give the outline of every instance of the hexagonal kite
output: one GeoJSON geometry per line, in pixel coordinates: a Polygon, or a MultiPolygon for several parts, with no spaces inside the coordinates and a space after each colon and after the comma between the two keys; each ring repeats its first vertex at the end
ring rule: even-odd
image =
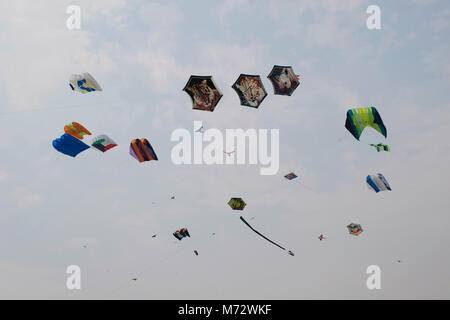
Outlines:
{"type": "Polygon", "coordinates": [[[363,232],[362,228],[360,224],[358,224],[352,223],[348,225],[347,228],[350,234],[353,235],[358,236],[359,234],[363,232]]]}
{"type": "Polygon", "coordinates": [[[274,91],[274,94],[279,95],[284,95],[291,96],[294,91],[298,86],[300,84],[299,80],[299,76],[295,74],[291,66],[281,66],[275,65],[272,70],[268,76],[268,78],[272,83],[274,91]]]}
{"type": "Polygon", "coordinates": [[[209,111],[214,111],[214,109],[223,95],[219,90],[213,80],[212,76],[196,76],[192,75],[183,89],[190,96],[192,100],[193,105],[193,109],[209,111]]]}
{"type": "Polygon", "coordinates": [[[243,210],[245,208],[246,204],[242,198],[231,198],[228,204],[233,210],[243,210]]]}
{"type": "Polygon", "coordinates": [[[258,108],[259,106],[267,95],[266,91],[259,75],[253,75],[241,74],[232,86],[233,89],[235,90],[239,97],[241,105],[251,107],[258,108]]]}

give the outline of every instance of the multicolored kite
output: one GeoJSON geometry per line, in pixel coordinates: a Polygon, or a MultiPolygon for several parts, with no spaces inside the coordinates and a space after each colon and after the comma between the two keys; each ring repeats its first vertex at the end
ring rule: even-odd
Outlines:
{"type": "Polygon", "coordinates": [[[233,89],[235,90],[239,97],[241,105],[251,107],[258,108],[259,106],[267,95],[266,91],[259,75],[253,75],[241,74],[232,86],[233,89]]]}
{"type": "Polygon", "coordinates": [[[144,138],[140,139],[135,139],[131,141],[130,146],[130,151],[129,151],[132,156],[141,163],[145,161],[158,160],[157,156],[148,140],[144,138]]]}
{"type": "Polygon", "coordinates": [[[103,152],[105,152],[110,149],[118,145],[112,140],[112,139],[107,136],[103,134],[95,137],[92,141],[91,146],[103,152]]]}
{"type": "Polygon", "coordinates": [[[274,90],[274,94],[279,95],[284,95],[291,96],[294,91],[300,84],[299,80],[299,76],[295,74],[291,66],[281,66],[275,65],[272,70],[268,76],[268,78],[271,82],[274,90]]]}
{"type": "Polygon", "coordinates": [[[350,133],[351,133],[358,141],[364,129],[364,128],[368,126],[373,128],[385,137],[387,137],[387,130],[378,112],[375,107],[369,107],[367,108],[363,108],[351,109],[347,111],[347,116],[345,126],[350,133]]]}
{"type": "Polygon", "coordinates": [[[350,234],[353,235],[357,236],[361,233],[363,232],[361,225],[353,223],[352,223],[348,225],[347,228],[350,234]]]}
{"type": "Polygon", "coordinates": [[[285,178],[289,180],[292,180],[298,177],[297,176],[295,173],[292,172],[284,176],[285,178]]]}
{"type": "Polygon", "coordinates": [[[372,146],[376,148],[377,152],[384,151],[390,152],[390,148],[389,146],[382,143],[380,143],[376,145],[374,144],[370,144],[370,146],[372,146]]]}
{"type": "Polygon", "coordinates": [[[88,73],[86,72],[87,73],[79,74],[75,74],[71,75],[69,82],[69,84],[72,90],[80,92],[84,94],[89,92],[98,91],[102,91],[102,89],[95,79],[88,73]]]}
{"type": "Polygon", "coordinates": [[[91,132],[85,128],[85,127],[80,124],[76,122],[72,122],[64,126],[64,129],[65,133],[69,134],[81,140],[83,139],[85,135],[91,135],[91,132]]]}
{"type": "Polygon", "coordinates": [[[184,237],[190,237],[190,235],[187,229],[188,228],[183,228],[179,230],[178,230],[173,233],[174,237],[181,241],[184,237]]]}
{"type": "Polygon", "coordinates": [[[193,109],[209,111],[214,111],[214,109],[223,95],[219,90],[213,80],[212,76],[194,76],[192,75],[183,89],[191,98],[193,105],[193,109]]]}

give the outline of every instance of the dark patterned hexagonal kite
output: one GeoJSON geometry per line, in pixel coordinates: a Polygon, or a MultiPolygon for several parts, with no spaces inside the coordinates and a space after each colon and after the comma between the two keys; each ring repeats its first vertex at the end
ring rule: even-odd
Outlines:
{"type": "Polygon", "coordinates": [[[274,94],[279,95],[284,95],[291,96],[294,91],[298,86],[300,84],[299,80],[299,76],[295,74],[291,66],[279,66],[275,65],[272,70],[268,76],[268,78],[272,83],[274,91],[274,94]]]}
{"type": "Polygon", "coordinates": [[[228,204],[233,210],[243,210],[246,205],[246,204],[242,198],[231,198],[228,204]]]}
{"type": "Polygon", "coordinates": [[[223,95],[219,90],[213,80],[212,76],[196,76],[192,75],[183,89],[191,97],[193,105],[193,109],[209,111],[214,111],[214,109],[223,95]]]}
{"type": "Polygon", "coordinates": [[[238,78],[232,86],[232,87],[236,92],[239,96],[241,105],[251,107],[258,108],[259,106],[267,95],[266,91],[259,75],[253,75],[241,74],[238,78]]]}

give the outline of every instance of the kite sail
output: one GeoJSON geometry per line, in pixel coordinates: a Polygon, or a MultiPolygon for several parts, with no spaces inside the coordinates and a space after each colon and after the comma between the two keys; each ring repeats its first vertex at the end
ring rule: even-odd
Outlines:
{"type": "Polygon", "coordinates": [[[231,198],[228,203],[229,206],[234,210],[243,210],[245,208],[246,204],[242,198],[231,198]]]}
{"type": "Polygon", "coordinates": [[[95,137],[92,141],[91,146],[103,152],[105,152],[114,147],[118,145],[110,138],[106,135],[102,134],[95,137]]]}
{"type": "Polygon", "coordinates": [[[379,191],[391,190],[390,186],[385,177],[380,173],[376,174],[378,175],[368,175],[366,179],[367,184],[369,188],[369,189],[373,189],[376,193],[381,192],[379,191]]]}
{"type": "Polygon", "coordinates": [[[71,75],[69,82],[69,86],[70,86],[72,90],[80,92],[84,94],[89,92],[98,91],[102,91],[102,89],[95,79],[88,73],[86,72],[87,73],[79,74],[75,74],[71,75]]]}
{"type": "Polygon", "coordinates": [[[295,173],[291,172],[291,173],[285,175],[284,177],[289,180],[292,180],[298,177],[297,176],[295,173]]]}
{"type": "Polygon", "coordinates": [[[270,73],[267,78],[271,81],[274,90],[274,94],[279,95],[284,95],[291,96],[296,88],[300,85],[299,76],[295,74],[291,66],[281,66],[275,65],[270,73]]]}
{"type": "Polygon", "coordinates": [[[85,135],[91,135],[91,132],[85,128],[85,127],[80,124],[76,122],[72,122],[64,126],[64,132],[73,136],[81,140],[83,139],[85,135]]]}
{"type": "Polygon", "coordinates": [[[241,105],[251,107],[258,108],[259,106],[267,95],[266,91],[259,75],[253,75],[241,74],[232,86],[233,89],[235,90],[239,97],[241,105]]]}
{"type": "Polygon", "coordinates": [[[181,241],[182,239],[186,237],[190,237],[190,235],[187,229],[188,228],[183,228],[179,230],[178,230],[173,233],[174,237],[181,241]]]}
{"type": "Polygon", "coordinates": [[[376,148],[377,152],[384,151],[390,152],[390,148],[389,146],[382,143],[380,143],[376,145],[375,144],[371,144],[369,145],[373,147],[376,148]]]}
{"type": "Polygon", "coordinates": [[[240,218],[249,228],[260,236],[283,250],[287,250],[286,249],[273,241],[269,239],[256,230],[255,230],[241,215],[240,218]]]}
{"type": "Polygon", "coordinates": [[[137,160],[141,163],[145,161],[158,160],[157,156],[148,140],[144,138],[140,139],[135,139],[131,141],[130,146],[130,154],[137,160]]]}
{"type": "Polygon", "coordinates": [[[352,223],[348,225],[347,228],[350,234],[353,235],[357,236],[363,232],[361,225],[353,223],[352,223]]]}
{"type": "Polygon", "coordinates": [[[191,98],[193,105],[193,109],[208,111],[213,112],[216,106],[223,95],[217,87],[213,80],[212,76],[196,76],[192,75],[183,89],[191,98]]]}
{"type": "Polygon", "coordinates": [[[387,130],[376,108],[374,107],[369,107],[367,108],[363,108],[351,109],[347,111],[347,115],[345,127],[358,141],[364,129],[364,128],[368,126],[373,128],[385,137],[387,137],[387,130]]]}
{"type": "Polygon", "coordinates": [[[60,152],[69,156],[74,157],[78,155],[81,152],[85,150],[90,148],[88,145],[73,136],[69,134],[65,133],[61,137],[54,140],[53,140],[52,144],[55,149],[60,152]]]}

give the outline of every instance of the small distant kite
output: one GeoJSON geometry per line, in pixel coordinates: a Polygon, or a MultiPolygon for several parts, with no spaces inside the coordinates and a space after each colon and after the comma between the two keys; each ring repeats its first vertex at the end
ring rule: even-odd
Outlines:
{"type": "Polygon", "coordinates": [[[364,128],[368,126],[373,128],[381,134],[386,138],[387,136],[387,130],[382,120],[380,115],[375,107],[369,107],[367,108],[363,108],[351,109],[347,111],[347,114],[345,126],[348,131],[358,140],[359,140],[364,128]]]}
{"type": "Polygon", "coordinates": [[[296,88],[300,85],[299,76],[295,74],[291,66],[281,66],[275,65],[272,70],[268,76],[268,78],[271,82],[274,90],[274,94],[279,95],[284,95],[291,96],[296,88]]]}
{"type": "Polygon", "coordinates": [[[153,237],[151,238],[154,238],[158,235],[155,234],[151,236],[153,237]]]}
{"type": "Polygon", "coordinates": [[[195,255],[198,256],[198,251],[196,250],[194,250],[195,255]]]}
{"type": "Polygon", "coordinates": [[[80,92],[84,94],[89,92],[98,91],[102,91],[102,89],[95,79],[88,73],[86,72],[87,73],[79,74],[75,74],[71,75],[69,82],[69,85],[72,90],[80,92]]]}
{"type": "Polygon", "coordinates": [[[84,136],[87,135],[91,135],[91,132],[86,129],[85,127],[80,124],[76,122],[72,122],[64,126],[64,132],[73,136],[81,140],[83,140],[84,136]]]}
{"type": "Polygon", "coordinates": [[[85,150],[90,148],[89,146],[77,138],[69,134],[65,133],[61,137],[54,140],[53,140],[52,144],[55,149],[60,152],[69,156],[74,157],[75,157],[80,153],[85,150]]]}
{"type": "Polygon", "coordinates": [[[229,206],[234,210],[242,210],[244,209],[246,205],[245,201],[241,198],[231,198],[228,203],[229,206]]]}
{"type": "Polygon", "coordinates": [[[377,152],[384,151],[390,152],[390,148],[389,146],[382,143],[380,143],[376,145],[374,144],[370,144],[370,146],[374,146],[372,147],[376,148],[377,152]]]}
{"type": "Polygon", "coordinates": [[[289,180],[292,180],[298,177],[297,176],[295,173],[291,172],[291,173],[285,175],[284,177],[289,180]]]}
{"type": "Polygon", "coordinates": [[[132,278],[133,281],[137,281],[137,278],[132,278]]]}
{"type": "Polygon", "coordinates": [[[363,232],[361,225],[353,223],[352,223],[348,225],[347,228],[350,234],[353,235],[357,236],[363,232]]]}
{"type": "Polygon", "coordinates": [[[175,199],[175,196],[171,196],[171,199],[175,199]]]}
{"type": "Polygon", "coordinates": [[[191,98],[193,105],[193,109],[209,111],[213,112],[216,106],[223,95],[219,90],[213,80],[212,76],[194,76],[192,75],[183,89],[191,98]]]}
{"type": "Polygon", "coordinates": [[[186,237],[190,237],[190,235],[187,229],[186,228],[182,228],[182,229],[175,231],[173,234],[175,238],[181,241],[182,239],[186,237]]]}
{"type": "Polygon", "coordinates": [[[102,152],[105,152],[113,148],[118,145],[113,141],[113,140],[106,135],[102,134],[103,135],[99,135],[92,139],[91,146],[102,152]]]}
{"type": "Polygon", "coordinates": [[[148,140],[144,138],[140,139],[135,139],[131,141],[130,146],[130,151],[129,151],[132,156],[141,163],[145,161],[158,160],[157,156],[148,140]]]}
{"type": "Polygon", "coordinates": [[[241,105],[251,107],[258,108],[259,106],[267,95],[266,91],[259,75],[253,75],[241,74],[232,86],[233,89],[235,90],[239,97],[241,105]]]}
{"type": "Polygon", "coordinates": [[[385,191],[387,190],[391,191],[391,188],[385,177],[380,173],[376,174],[378,175],[369,175],[366,177],[366,181],[369,188],[373,190],[377,193],[381,191],[385,191]]]}
{"type": "Polygon", "coordinates": [[[326,238],[321,234],[318,238],[321,242],[322,240],[326,238]]]}
{"type": "Polygon", "coordinates": [[[292,256],[294,256],[294,253],[293,252],[289,250],[288,253],[292,256]]]}

